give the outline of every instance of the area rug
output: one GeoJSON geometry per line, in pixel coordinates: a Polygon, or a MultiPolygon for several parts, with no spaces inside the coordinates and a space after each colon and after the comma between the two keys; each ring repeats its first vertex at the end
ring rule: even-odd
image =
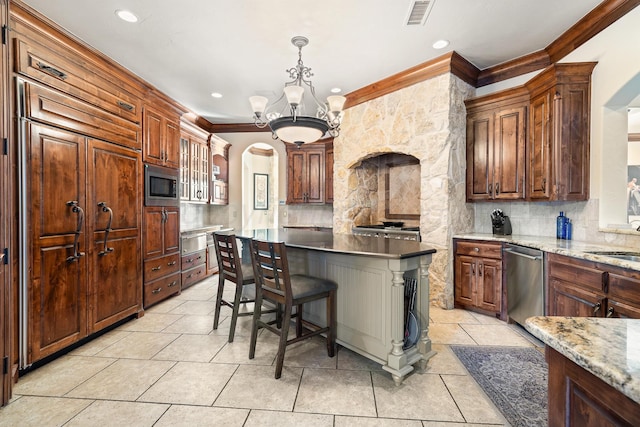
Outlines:
{"type": "Polygon", "coordinates": [[[543,354],[532,348],[510,347],[472,346],[450,346],[453,351],[472,376],[511,424],[513,427],[547,426],[547,404],[548,370],[543,354]]]}

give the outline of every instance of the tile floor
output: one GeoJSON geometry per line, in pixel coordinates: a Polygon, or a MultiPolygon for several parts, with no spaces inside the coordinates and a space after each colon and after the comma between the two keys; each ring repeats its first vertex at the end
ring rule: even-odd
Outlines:
{"type": "Polygon", "coordinates": [[[274,362],[278,338],[267,331],[261,331],[254,360],[247,359],[251,317],[239,317],[234,343],[227,343],[230,310],[224,308],[219,329],[212,330],[217,275],[186,290],[181,294],[149,309],[142,318],[131,321],[55,360],[23,376],[15,387],[12,402],[0,410],[0,426],[226,426],[320,426],[401,427],[504,426],[508,423],[462,366],[449,348],[449,344],[520,346],[539,346],[526,332],[493,318],[461,310],[430,309],[430,336],[438,353],[429,363],[427,372],[411,374],[399,388],[395,386],[390,376],[375,363],[340,346],[335,358],[327,358],[323,339],[319,337],[287,348],[282,379],[274,380],[274,362]]]}

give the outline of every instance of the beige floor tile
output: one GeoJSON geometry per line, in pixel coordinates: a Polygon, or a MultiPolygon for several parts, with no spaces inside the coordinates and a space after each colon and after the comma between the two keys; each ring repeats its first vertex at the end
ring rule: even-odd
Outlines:
{"type": "Polygon", "coordinates": [[[274,426],[283,427],[297,427],[302,426],[325,427],[333,427],[333,415],[312,414],[275,411],[252,410],[244,426],[247,427],[270,427],[274,426]]]}
{"type": "Polygon", "coordinates": [[[473,423],[486,423],[501,424],[508,423],[506,420],[480,387],[470,376],[448,375],[443,375],[442,377],[450,392],[454,398],[466,421],[473,423]]]}
{"type": "Polygon", "coordinates": [[[194,288],[190,288],[184,292],[189,292],[183,296],[190,301],[215,301],[215,296],[217,292],[217,286],[214,290],[214,286],[209,285],[205,287],[194,288]]]}
{"type": "Polygon", "coordinates": [[[338,344],[337,359],[337,369],[344,370],[357,370],[378,371],[382,371],[382,365],[348,349],[339,345],[338,344]]]}
{"type": "Polygon", "coordinates": [[[423,427],[511,427],[510,424],[487,424],[465,423],[455,423],[432,421],[423,421],[422,424],[423,427]]]}
{"type": "Polygon", "coordinates": [[[271,366],[273,363],[277,354],[277,350],[278,346],[277,341],[273,340],[270,336],[276,337],[270,333],[264,336],[261,334],[258,338],[256,345],[256,350],[254,359],[248,359],[249,355],[250,337],[246,336],[236,336],[233,343],[228,343],[217,353],[211,362],[218,363],[245,364],[246,365],[266,365],[271,366]]]}
{"type": "Polygon", "coordinates": [[[418,419],[425,420],[460,422],[465,421],[457,407],[456,403],[439,375],[415,373],[406,377],[400,386],[396,386],[389,374],[385,373],[372,373],[378,416],[384,418],[418,419]]]}
{"type": "Polygon", "coordinates": [[[475,341],[471,338],[461,326],[457,324],[438,324],[434,323],[429,325],[429,336],[434,344],[447,344],[470,345],[476,345],[475,341]]]}
{"type": "Polygon", "coordinates": [[[179,319],[184,316],[180,314],[154,313],[146,313],[143,317],[129,321],[120,327],[119,330],[126,331],[149,332],[159,332],[179,319]]]}
{"type": "Polygon", "coordinates": [[[179,362],[158,380],[153,386],[137,399],[138,401],[194,405],[202,405],[211,406],[223,388],[237,369],[237,365],[185,362],[179,362]]]}
{"type": "MultiPolygon", "coordinates": [[[[173,309],[170,313],[173,314],[204,315],[213,315],[215,308],[215,301],[197,301],[185,300],[184,303],[173,309]]],[[[186,299],[186,296],[182,297],[186,299]]]]}
{"type": "Polygon", "coordinates": [[[172,405],[169,409],[153,427],[172,427],[195,426],[213,426],[236,427],[242,427],[249,414],[249,410],[245,409],[219,408],[181,405],[172,405]]]}
{"type": "Polygon", "coordinates": [[[168,409],[169,405],[132,402],[100,401],[96,401],[71,420],[65,427],[83,427],[87,426],[116,427],[122,426],[133,427],[151,427],[162,415],[168,409]]]}
{"type": "Polygon", "coordinates": [[[448,310],[433,306],[429,307],[429,316],[433,323],[468,323],[477,324],[478,320],[472,315],[470,311],[460,309],[456,309],[448,310]]]}
{"type": "Polygon", "coordinates": [[[178,338],[178,334],[159,333],[151,332],[132,332],[132,333],[98,353],[97,356],[104,357],[126,358],[135,359],[150,359],[173,341],[178,338]]]}
{"type": "MultiPolygon", "coordinates": [[[[236,336],[241,336],[250,337],[252,328],[252,316],[244,316],[242,317],[238,317],[236,324],[236,327],[234,335],[234,340],[236,336]]],[[[228,337],[230,328],[231,319],[230,317],[231,313],[229,310],[229,316],[221,314],[217,330],[212,330],[211,335],[217,335],[224,336],[228,337]]]]}
{"type": "Polygon", "coordinates": [[[520,346],[533,347],[532,343],[506,325],[505,323],[501,325],[460,325],[479,345],[508,346],[520,346]]]}
{"type": "Polygon", "coordinates": [[[426,373],[433,374],[444,374],[467,375],[467,371],[456,356],[447,345],[437,344],[433,344],[432,349],[438,353],[428,361],[426,373]]]}
{"type": "Polygon", "coordinates": [[[131,332],[115,329],[110,331],[71,351],[69,354],[80,356],[92,356],[131,334],[131,332]]]}
{"type": "Polygon", "coordinates": [[[329,414],[363,416],[376,417],[376,403],[374,397],[370,372],[362,371],[343,371],[320,369],[305,369],[300,386],[294,412],[324,413],[329,414]]]}
{"type": "Polygon", "coordinates": [[[100,399],[123,400],[135,400],[143,393],[173,366],[176,362],[122,359],[114,363],[68,393],[67,396],[100,399]]]}
{"type": "Polygon", "coordinates": [[[477,320],[477,323],[483,324],[504,325],[507,323],[506,322],[497,318],[494,316],[485,315],[480,313],[469,311],[468,313],[472,316],[477,320]]]}
{"type": "Polygon", "coordinates": [[[185,315],[175,322],[163,330],[163,332],[171,333],[190,334],[209,334],[213,329],[213,315],[185,315]]]}
{"type": "Polygon", "coordinates": [[[153,357],[154,360],[169,360],[180,361],[207,362],[211,361],[216,354],[224,347],[227,342],[227,336],[186,334],[181,336],[172,342],[153,357]]]}
{"type": "Polygon", "coordinates": [[[145,309],[145,313],[168,313],[179,306],[183,304],[185,300],[177,298],[180,296],[174,296],[161,302],[150,307],[145,309]]]}
{"type": "Polygon", "coordinates": [[[244,408],[285,411],[292,411],[294,406],[303,369],[291,367],[284,367],[281,378],[276,380],[273,376],[275,372],[273,366],[263,366],[241,365],[216,400],[213,406],[220,407],[244,408]]]}
{"type": "Polygon", "coordinates": [[[60,426],[66,422],[92,403],[92,400],[49,397],[24,396],[17,399],[4,408],[0,408],[0,427],[37,427],[60,426]]]}
{"type": "Polygon", "coordinates": [[[25,375],[20,377],[20,381],[15,385],[14,392],[23,395],[58,396],[63,396],[71,390],[116,361],[116,359],[95,357],[73,356],[68,355],[59,358],[25,375]]]}
{"type": "Polygon", "coordinates": [[[422,423],[418,420],[410,420],[382,418],[359,417],[341,416],[336,416],[334,427],[422,427],[422,423]]]}
{"type": "Polygon", "coordinates": [[[287,346],[285,350],[285,354],[284,365],[289,366],[301,367],[320,368],[336,369],[337,365],[337,358],[334,351],[334,357],[328,357],[326,338],[320,336],[316,336],[294,344],[287,346]]]}

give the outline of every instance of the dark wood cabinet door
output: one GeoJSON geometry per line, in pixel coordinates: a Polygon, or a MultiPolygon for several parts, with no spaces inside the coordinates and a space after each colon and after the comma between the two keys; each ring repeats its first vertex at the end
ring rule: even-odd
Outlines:
{"type": "Polygon", "coordinates": [[[551,193],[550,190],[552,186],[551,177],[551,173],[552,137],[551,132],[552,96],[551,92],[546,92],[531,100],[530,109],[530,125],[528,146],[528,197],[532,199],[548,199],[551,193]]]}
{"type": "Polygon", "coordinates": [[[493,111],[485,111],[468,116],[467,121],[467,140],[466,144],[467,158],[466,193],[468,201],[477,200],[485,200],[493,198],[493,148],[494,130],[493,111]]]}
{"type": "Polygon", "coordinates": [[[307,172],[306,170],[307,187],[306,191],[307,195],[306,199],[307,203],[324,203],[324,185],[325,187],[324,172],[325,165],[324,156],[324,147],[321,150],[313,151],[307,153],[307,172]]]}
{"type": "Polygon", "coordinates": [[[28,130],[28,202],[30,214],[28,223],[31,260],[31,268],[29,299],[29,363],[47,356],[87,336],[86,302],[87,298],[87,236],[84,218],[87,209],[85,195],[85,162],[86,142],[84,137],[68,132],[30,123],[28,130]]]}
{"type": "Polygon", "coordinates": [[[164,251],[164,240],[163,236],[164,222],[164,212],[162,207],[144,207],[144,214],[143,255],[144,259],[152,258],[163,255],[164,251]]]}
{"type": "Polygon", "coordinates": [[[163,165],[164,155],[164,149],[162,140],[163,134],[163,118],[159,113],[145,106],[143,116],[144,141],[143,146],[143,161],[159,165],[163,165]]]}
{"type": "Polygon", "coordinates": [[[475,303],[474,291],[476,284],[476,258],[462,255],[456,255],[455,260],[455,302],[462,305],[474,305],[475,303]]]}
{"type": "Polygon", "coordinates": [[[103,141],[91,140],[89,144],[88,181],[88,203],[91,209],[88,224],[89,235],[92,239],[93,248],[91,255],[89,290],[89,321],[90,333],[101,329],[141,310],[142,284],[142,259],[140,254],[142,197],[141,193],[142,185],[141,160],[139,152],[114,145],[103,141]]]}
{"type": "Polygon", "coordinates": [[[190,200],[190,155],[189,151],[190,147],[190,143],[188,139],[182,138],[180,140],[180,199],[186,201],[190,200]]]}
{"type": "Polygon", "coordinates": [[[334,164],[334,157],[333,146],[327,148],[325,155],[325,165],[326,163],[325,172],[325,203],[333,203],[333,186],[334,164]]]}
{"type": "Polygon", "coordinates": [[[493,144],[493,191],[495,199],[524,199],[525,161],[525,124],[527,119],[526,114],[527,108],[522,106],[499,110],[494,117],[495,138],[493,144]]]}
{"type": "Polygon", "coordinates": [[[502,261],[493,259],[483,259],[478,261],[477,270],[478,279],[477,282],[477,297],[476,306],[482,309],[498,313],[501,311],[502,271],[502,261]]]}
{"type": "Polygon", "coordinates": [[[549,311],[548,315],[553,316],[593,317],[604,317],[606,308],[605,305],[605,299],[603,294],[582,289],[572,284],[551,277],[549,285],[549,311]]]}
{"type": "Polygon", "coordinates": [[[180,167],[180,127],[178,122],[169,119],[165,119],[164,128],[163,142],[165,154],[165,160],[164,165],[176,169],[180,167]]]}
{"type": "Polygon", "coordinates": [[[305,197],[306,190],[305,185],[306,180],[305,176],[306,172],[306,155],[304,151],[288,151],[288,172],[287,195],[287,203],[292,204],[305,203],[306,198],[305,197]]]}
{"type": "Polygon", "coordinates": [[[164,254],[174,253],[179,251],[180,239],[180,232],[179,209],[178,207],[164,207],[164,214],[163,241],[164,241],[163,248],[164,254]]]}

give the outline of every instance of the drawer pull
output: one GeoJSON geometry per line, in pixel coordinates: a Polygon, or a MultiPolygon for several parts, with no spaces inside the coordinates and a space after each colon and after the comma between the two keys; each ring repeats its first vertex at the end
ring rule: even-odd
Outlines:
{"type": "Polygon", "coordinates": [[[67,78],[67,74],[55,68],[45,64],[41,62],[37,62],[37,65],[39,69],[46,73],[62,80],[64,80],[67,78]]]}
{"type": "Polygon", "coordinates": [[[177,281],[174,281],[170,283],[170,285],[169,283],[167,287],[172,287],[176,285],[177,285],[177,281]]]}
{"type": "Polygon", "coordinates": [[[593,315],[596,315],[598,311],[599,311],[601,307],[601,303],[596,303],[593,308],[593,315]]]}
{"type": "Polygon", "coordinates": [[[161,266],[159,266],[151,268],[151,271],[157,271],[161,270],[161,266]]]}
{"type": "Polygon", "coordinates": [[[162,288],[158,288],[151,291],[152,294],[157,294],[161,292],[162,290],[162,288]]]}
{"type": "Polygon", "coordinates": [[[474,247],[474,251],[477,252],[481,251],[480,250],[478,247],[474,247]]]}
{"type": "Polygon", "coordinates": [[[167,266],[172,266],[176,265],[176,263],[178,262],[175,261],[167,263],[167,266]]]}
{"type": "Polygon", "coordinates": [[[119,107],[128,111],[132,111],[134,110],[134,106],[130,104],[126,103],[122,101],[117,101],[117,104],[119,107]]]}
{"type": "Polygon", "coordinates": [[[608,318],[612,317],[614,313],[614,309],[613,307],[609,307],[607,311],[606,316],[608,318]]]}

